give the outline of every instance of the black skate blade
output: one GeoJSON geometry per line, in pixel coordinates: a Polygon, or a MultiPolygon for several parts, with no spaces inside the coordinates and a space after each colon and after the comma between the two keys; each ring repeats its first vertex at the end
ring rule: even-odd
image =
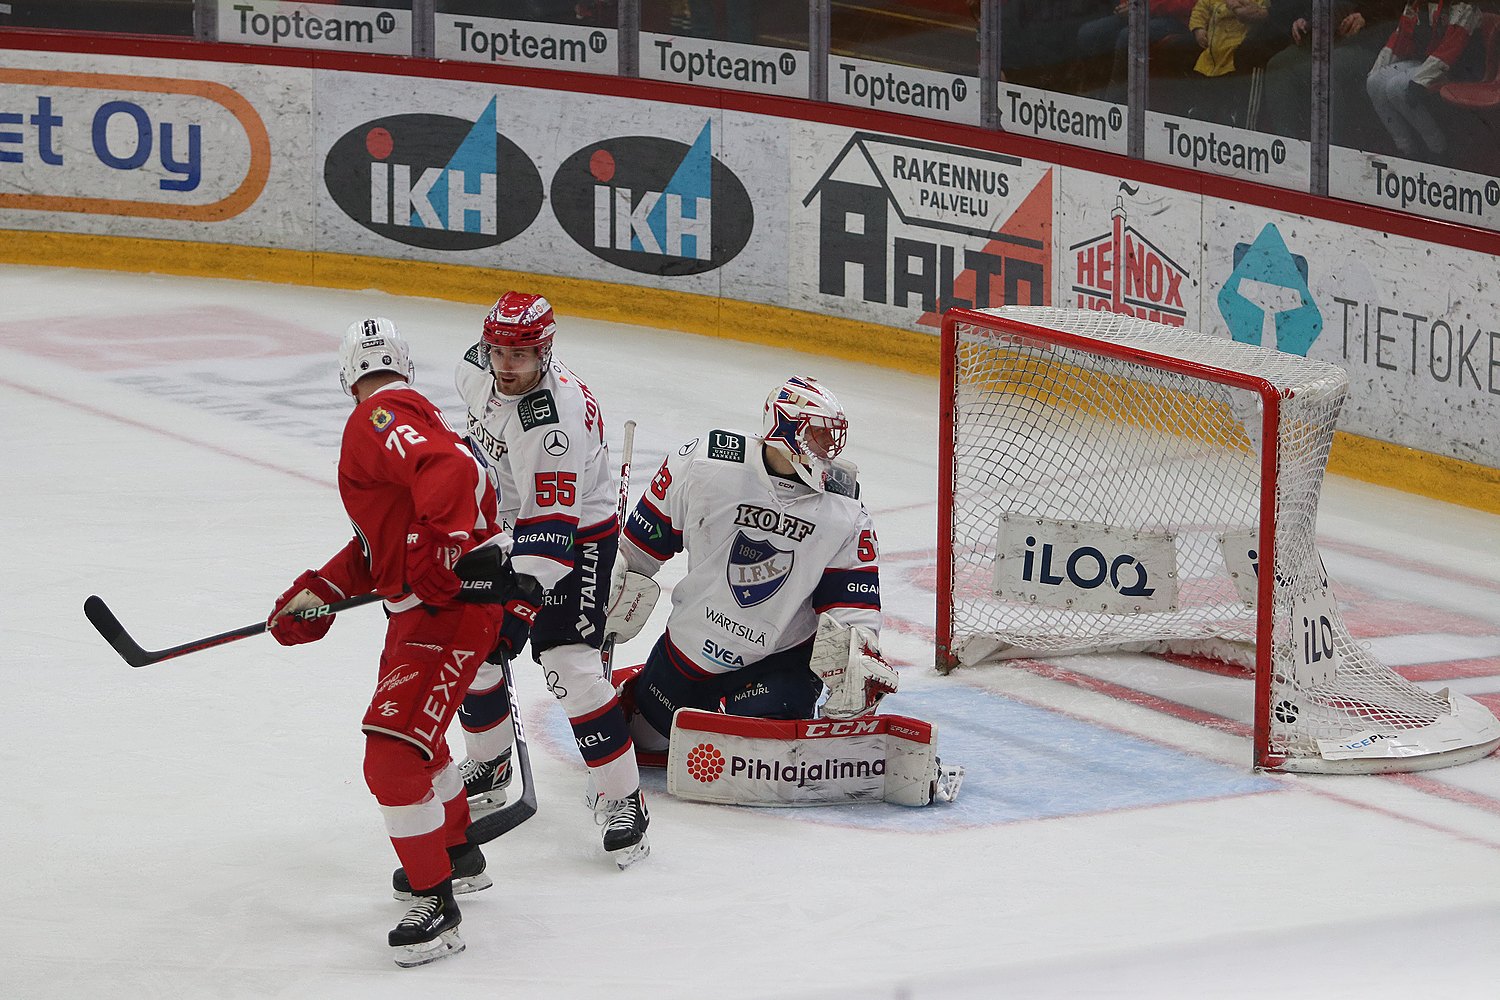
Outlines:
{"type": "Polygon", "coordinates": [[[466,947],[456,928],[451,928],[432,940],[417,944],[398,946],[393,949],[395,964],[402,968],[414,968],[436,961],[449,955],[464,951],[466,947]]]}

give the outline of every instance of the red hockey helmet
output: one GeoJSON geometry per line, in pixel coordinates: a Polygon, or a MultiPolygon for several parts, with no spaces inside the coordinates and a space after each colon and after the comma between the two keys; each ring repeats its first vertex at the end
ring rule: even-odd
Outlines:
{"type": "Polygon", "coordinates": [[[553,310],[549,302],[541,295],[512,291],[508,291],[501,296],[484,320],[483,339],[488,346],[516,348],[536,347],[542,356],[550,355],[550,347],[556,328],[553,310]]]}

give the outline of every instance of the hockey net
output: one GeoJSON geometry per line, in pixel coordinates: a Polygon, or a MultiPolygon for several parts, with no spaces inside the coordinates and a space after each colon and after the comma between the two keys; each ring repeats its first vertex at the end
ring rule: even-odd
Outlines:
{"type": "Polygon", "coordinates": [[[1484,755],[1500,743],[1500,725],[1487,709],[1461,694],[1419,688],[1377,660],[1348,634],[1315,545],[1316,516],[1324,470],[1348,381],[1332,364],[1110,313],[1020,307],[991,310],[953,310],[944,319],[938,594],[938,669],[1012,658],[1120,651],[1179,654],[1240,664],[1256,672],[1254,765],[1272,769],[1326,772],[1414,770],[1457,763],[1484,755]]]}

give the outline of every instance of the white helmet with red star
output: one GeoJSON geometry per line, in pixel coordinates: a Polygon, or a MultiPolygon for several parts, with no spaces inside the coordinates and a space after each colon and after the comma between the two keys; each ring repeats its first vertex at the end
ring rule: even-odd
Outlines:
{"type": "Polygon", "coordinates": [[[848,423],[844,410],[831,392],[812,377],[793,376],[771,391],[766,400],[764,409],[763,438],[766,444],[780,452],[791,461],[794,471],[803,482],[822,492],[831,461],[839,455],[846,443],[848,423]]]}

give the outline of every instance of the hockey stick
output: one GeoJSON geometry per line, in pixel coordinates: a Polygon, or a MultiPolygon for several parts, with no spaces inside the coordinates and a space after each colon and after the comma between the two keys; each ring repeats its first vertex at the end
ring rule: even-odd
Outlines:
{"type": "Polygon", "coordinates": [[[506,833],[534,815],[537,810],[537,801],[526,739],[510,668],[510,662],[507,658],[501,663],[510,703],[512,720],[515,736],[515,752],[523,783],[522,796],[516,801],[508,804],[493,812],[472,821],[468,830],[468,838],[471,843],[480,844],[493,840],[506,833]]]}
{"type": "MultiPolygon", "coordinates": [[[[100,634],[131,667],[141,667],[260,634],[268,630],[268,624],[264,621],[161,650],[145,650],[133,639],[102,599],[91,595],[84,603],[84,613],[100,634]]],[[[292,614],[305,620],[323,616],[382,600],[382,594],[366,594],[292,614]]]]}
{"type": "MultiPolygon", "coordinates": [[[[628,494],[631,465],[633,454],[633,439],[636,423],[632,420],[627,420],[623,426],[622,464],[620,474],[620,488],[617,509],[617,517],[620,535],[623,536],[628,507],[628,494]]],[[[605,636],[600,651],[604,678],[610,681],[616,634],[610,633],[605,636]]]]}

